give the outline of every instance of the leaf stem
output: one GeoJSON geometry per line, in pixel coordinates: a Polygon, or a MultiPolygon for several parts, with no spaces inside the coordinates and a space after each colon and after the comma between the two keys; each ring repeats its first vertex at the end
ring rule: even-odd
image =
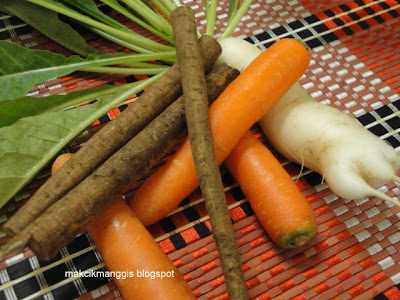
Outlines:
{"type": "Polygon", "coordinates": [[[215,29],[216,17],[217,5],[218,1],[216,0],[210,0],[209,4],[208,1],[209,0],[206,0],[208,5],[206,11],[207,26],[206,30],[206,34],[212,36],[214,35],[215,29]]]}
{"type": "MultiPolygon", "coordinates": [[[[131,30],[117,21],[105,15],[100,11],[94,11],[92,7],[92,9],[74,0],[61,0],[73,6],[79,10],[87,14],[93,18],[103,23],[113,27],[127,32],[131,32],[131,30]]],[[[97,9],[97,6],[94,7],[97,9]]]]}
{"type": "Polygon", "coordinates": [[[157,51],[170,50],[173,49],[169,46],[164,45],[143,37],[133,35],[133,34],[117,29],[94,20],[90,18],[64,6],[51,1],[43,0],[28,0],[28,1],[47,8],[89,25],[104,31],[126,41],[139,44],[140,46],[148,48],[150,50],[157,51]]]}
{"type": "Polygon", "coordinates": [[[131,13],[121,5],[117,2],[116,2],[109,0],[99,0],[117,11],[137,24],[163,39],[171,44],[174,44],[174,41],[172,37],[167,35],[161,31],[145,22],[131,13]]]}
{"type": "MultiPolygon", "coordinates": [[[[102,90],[98,89],[100,91],[95,91],[92,93],[79,97],[75,98],[74,101],[70,102],[69,103],[68,107],[67,107],[61,103],[57,106],[52,107],[51,109],[45,110],[42,112],[49,112],[62,110],[71,108],[71,107],[83,104],[98,98],[102,96],[119,92],[121,92],[124,90],[131,88],[140,84],[140,81],[136,81],[134,82],[120,85],[116,85],[106,90],[102,90]]],[[[98,88],[92,88],[95,90],[98,88]]]]}
{"type": "Polygon", "coordinates": [[[163,2],[167,9],[171,12],[177,7],[173,2],[174,1],[168,0],[163,0],[163,2]]]}
{"type": "Polygon", "coordinates": [[[114,35],[97,28],[86,24],[81,24],[85,27],[91,31],[104,38],[108,40],[126,48],[134,51],[138,53],[153,53],[152,51],[148,49],[120,38],[114,35]]]}
{"type": "Polygon", "coordinates": [[[240,22],[242,18],[247,11],[252,2],[252,0],[244,0],[244,1],[239,8],[236,13],[231,20],[231,21],[222,34],[219,39],[219,40],[225,38],[230,37],[240,22]]]}
{"type": "Polygon", "coordinates": [[[116,74],[137,75],[154,75],[159,73],[165,71],[165,67],[153,68],[129,68],[109,67],[90,67],[86,68],[80,69],[81,71],[90,72],[105,73],[116,74]]]}
{"type": "Polygon", "coordinates": [[[137,13],[147,20],[150,24],[152,24],[170,36],[173,36],[172,28],[170,24],[161,16],[155,12],[150,8],[144,4],[141,0],[122,0],[122,1],[137,13]]]}
{"type": "Polygon", "coordinates": [[[169,21],[171,17],[170,15],[170,11],[162,4],[157,0],[150,0],[161,13],[162,13],[169,21]]]}
{"type": "Polygon", "coordinates": [[[227,25],[228,27],[232,21],[233,17],[236,15],[237,11],[238,4],[238,0],[232,0],[229,4],[229,9],[227,25]]]}

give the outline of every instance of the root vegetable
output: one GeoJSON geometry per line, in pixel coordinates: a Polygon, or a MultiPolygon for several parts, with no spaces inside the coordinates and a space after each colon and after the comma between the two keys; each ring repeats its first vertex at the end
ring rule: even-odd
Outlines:
{"type": "MultiPolygon", "coordinates": [[[[316,102],[304,89],[299,83],[295,83],[281,99],[259,122],[265,134],[275,148],[288,159],[313,170],[321,174],[333,192],[339,196],[348,199],[356,199],[368,196],[374,196],[400,206],[399,201],[375,189],[393,181],[400,182],[400,178],[396,174],[400,167],[400,155],[388,144],[364,128],[357,120],[335,108],[316,102]]],[[[239,70],[243,69],[263,51],[246,41],[235,38],[228,38],[220,41],[223,50],[216,64],[224,62],[239,70]]],[[[268,94],[263,95],[268,98],[268,94]]]]}
{"type": "Polygon", "coordinates": [[[154,240],[154,239],[123,199],[119,198],[86,227],[104,261],[108,270],[123,274],[129,271],[134,274],[125,278],[113,278],[124,299],[147,300],[190,300],[196,298],[188,284],[183,277],[154,240]]]}
{"type": "Polygon", "coordinates": [[[395,174],[400,167],[400,155],[388,144],[364,128],[357,120],[335,108],[317,102],[297,83],[285,95],[273,110],[260,120],[260,124],[264,132],[275,148],[290,160],[307,167],[321,174],[332,191],[339,196],[348,199],[357,199],[369,196],[374,196],[400,206],[400,202],[375,189],[394,180],[400,182],[400,178],[395,174]]]}
{"type": "MultiPolygon", "coordinates": [[[[195,299],[193,292],[183,277],[154,240],[154,239],[122,198],[118,198],[86,228],[102,258],[109,272],[116,274],[113,279],[124,299],[149,300],[184,300],[195,299]]],[[[55,174],[60,167],[74,155],[68,153],[58,156],[52,166],[52,174],[55,174]]]]}
{"type": "MultiPolygon", "coordinates": [[[[46,181],[34,195],[29,199],[27,203],[18,210],[11,219],[6,222],[2,228],[8,235],[13,236],[22,230],[32,222],[49,207],[63,196],[70,190],[91,173],[98,166],[125,144],[159,114],[170,104],[178,98],[181,93],[180,74],[178,65],[174,65],[155,83],[132,104],[121,113],[117,118],[110,122],[91,138],[57,174],[46,181]]],[[[221,51],[219,44],[211,37],[204,36],[200,40],[201,49],[204,59],[205,70],[210,70],[221,51]]]]}
{"type": "MultiPolygon", "coordinates": [[[[0,256],[14,252],[19,252],[28,244],[38,257],[45,260],[50,259],[79,233],[119,195],[122,195],[129,186],[144,176],[154,164],[160,160],[183,136],[185,132],[184,101],[182,96],[170,106],[144,129],[94,171],[61,199],[48,208],[44,213],[14,237],[0,249],[0,256]]],[[[237,75],[237,71],[225,65],[213,70],[207,77],[209,99],[215,99],[222,91],[237,75]]]]}
{"type": "Polygon", "coordinates": [[[194,12],[190,7],[180,6],[172,12],[171,19],[180,70],[183,93],[185,100],[185,112],[191,148],[197,175],[200,182],[200,187],[210,219],[214,239],[216,243],[228,293],[231,299],[248,299],[247,291],[235,237],[227,204],[223,185],[216,157],[208,115],[207,94],[200,49],[198,42],[194,12]]]}
{"type": "MultiPolygon", "coordinates": [[[[300,77],[305,72],[309,62],[309,56],[303,45],[292,39],[283,39],[271,47],[251,63],[236,80],[234,80],[215,102],[210,106],[209,115],[213,140],[216,150],[216,156],[219,164],[225,159],[244,133],[266,113],[300,77]]],[[[197,179],[192,155],[188,138],[174,156],[170,159],[151,176],[146,181],[137,192],[132,200],[132,208],[145,225],[149,225],[163,218],[197,187],[199,183],[197,179]]]]}
{"type": "Polygon", "coordinates": [[[288,249],[299,247],[304,245],[313,238],[316,232],[316,221],[312,210],[308,202],[289,175],[279,162],[263,143],[256,138],[249,130],[240,140],[225,161],[226,166],[235,178],[250,204],[257,218],[273,241],[281,247],[288,249]]]}
{"type": "Polygon", "coordinates": [[[61,168],[67,161],[71,159],[74,155],[73,153],[65,153],[63,154],[58,156],[54,162],[53,163],[51,167],[51,173],[53,174],[61,168]]]}

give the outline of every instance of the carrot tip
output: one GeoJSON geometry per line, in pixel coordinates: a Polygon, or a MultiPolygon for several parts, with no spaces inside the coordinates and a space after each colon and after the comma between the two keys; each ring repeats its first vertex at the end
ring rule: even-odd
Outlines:
{"type": "Polygon", "coordinates": [[[316,226],[312,226],[310,227],[302,229],[304,230],[299,230],[291,234],[289,234],[281,238],[279,245],[284,248],[288,249],[292,249],[300,247],[305,245],[306,244],[315,236],[316,232],[316,226]]]}

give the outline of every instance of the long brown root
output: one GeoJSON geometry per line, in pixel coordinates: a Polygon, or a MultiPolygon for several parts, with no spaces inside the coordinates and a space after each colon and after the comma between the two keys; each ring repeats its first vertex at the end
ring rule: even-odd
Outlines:
{"type": "MultiPolygon", "coordinates": [[[[117,118],[110,122],[97,133],[61,168],[59,172],[44,183],[36,193],[15,213],[13,217],[4,224],[3,231],[12,236],[18,233],[45,211],[49,207],[90,174],[96,168],[126,143],[148,124],[152,120],[181,95],[181,90],[179,66],[175,64],[155,83],[132,104],[121,113],[117,118]]],[[[209,71],[222,51],[217,41],[211,37],[204,36],[200,41],[203,60],[205,70],[209,71]]]]}
{"type": "Polygon", "coordinates": [[[240,258],[223,187],[215,152],[208,115],[207,94],[203,68],[201,61],[201,55],[197,38],[194,12],[188,7],[177,7],[172,13],[171,17],[178,59],[180,67],[183,93],[185,98],[185,111],[191,147],[197,175],[208,212],[222,267],[230,299],[248,299],[247,290],[241,265],[240,258]]]}
{"type": "MultiPolygon", "coordinates": [[[[52,258],[78,234],[84,230],[86,226],[118,196],[122,195],[132,184],[143,177],[183,136],[186,131],[184,108],[184,98],[180,97],[155,119],[124,146],[103,163],[90,175],[49,208],[39,217],[0,249],[0,253],[4,255],[10,252],[22,251],[28,244],[39,258],[47,260],[52,258]],[[24,238],[29,235],[29,239],[24,238]]],[[[239,75],[238,71],[224,65],[210,72],[207,77],[209,97],[211,101],[215,100],[218,96],[231,81],[239,75]]]]}

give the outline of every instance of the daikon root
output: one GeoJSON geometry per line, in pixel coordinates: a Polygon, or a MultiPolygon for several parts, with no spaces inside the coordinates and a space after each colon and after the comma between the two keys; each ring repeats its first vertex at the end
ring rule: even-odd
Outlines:
{"type": "Polygon", "coordinates": [[[400,182],[400,178],[395,174],[400,167],[400,155],[387,143],[363,127],[357,120],[335,108],[317,102],[306,92],[300,84],[295,84],[281,99],[279,103],[259,121],[262,129],[273,146],[288,159],[315,171],[322,175],[332,191],[340,197],[348,199],[357,199],[369,196],[374,196],[400,206],[400,202],[375,189],[394,180],[400,182]]]}
{"type": "MultiPolygon", "coordinates": [[[[290,160],[315,171],[323,176],[331,190],[337,195],[346,199],[357,199],[369,196],[374,196],[400,206],[400,202],[376,189],[393,181],[400,182],[400,177],[395,174],[400,168],[400,155],[387,143],[366,129],[354,118],[335,108],[325,105],[314,100],[299,83],[296,83],[259,122],[264,133],[276,150],[290,160]]],[[[253,59],[263,52],[255,46],[243,40],[234,38],[228,38],[220,41],[223,50],[216,63],[224,62],[240,70],[244,69],[253,59]]]]}

